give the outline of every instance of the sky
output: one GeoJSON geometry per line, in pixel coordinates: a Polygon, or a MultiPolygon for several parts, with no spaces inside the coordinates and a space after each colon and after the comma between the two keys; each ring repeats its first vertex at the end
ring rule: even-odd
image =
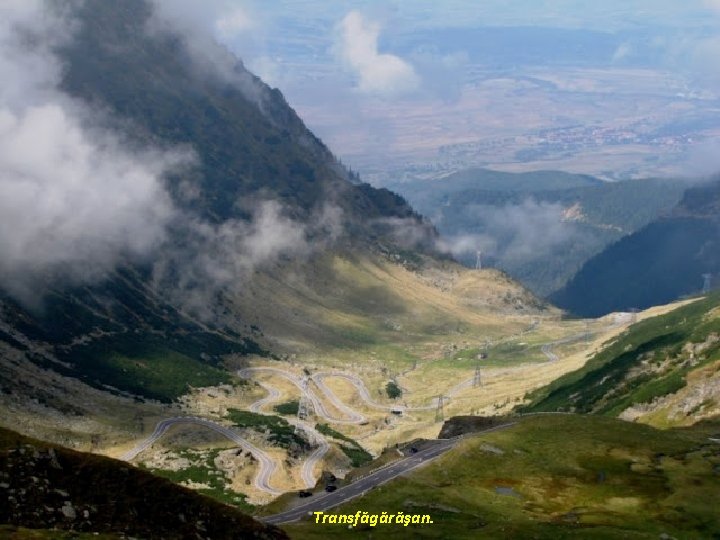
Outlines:
{"type": "MultiPolygon", "coordinates": [[[[438,167],[445,172],[454,166],[438,163],[438,149],[446,147],[457,157],[457,144],[487,144],[493,136],[534,136],[537,129],[564,128],[574,124],[591,124],[613,116],[624,119],[611,128],[635,130],[638,116],[629,113],[629,102],[618,95],[647,95],[648,85],[667,92],[650,91],[652,107],[672,110],[661,121],[653,116],[657,130],[680,121],[678,109],[692,108],[692,121],[717,108],[716,93],[720,79],[720,0],[647,0],[598,2],[579,0],[387,1],[332,2],[285,0],[270,3],[253,0],[216,0],[201,7],[191,0],[172,2],[174,16],[205,26],[265,82],[280,89],[306,122],[344,161],[372,179],[386,163],[396,171],[438,167]],[[589,89],[604,94],[600,103],[586,92],[568,96],[584,102],[558,122],[558,112],[548,113],[549,118],[536,118],[538,110],[552,109],[546,103],[565,99],[554,91],[524,88],[526,78],[549,81],[563,92],[589,89]],[[526,91],[526,100],[509,99],[500,91],[492,98],[490,86],[504,85],[509,73],[514,85],[510,91],[526,91]],[[468,129],[461,124],[471,121],[488,126],[486,131],[468,129]],[[670,102],[667,98],[681,94],[693,103],[670,102]],[[427,141],[416,140],[423,125],[430,134],[427,141]],[[653,73],[650,81],[646,72],[632,86],[639,69],[653,73]],[[534,131],[522,130],[526,116],[534,131]],[[589,68],[603,70],[603,74],[588,74],[589,68]]],[[[714,150],[688,148],[686,140],[678,140],[675,151],[685,157],[660,158],[656,172],[681,170],[689,156],[713,155],[714,150]]],[[[627,155],[618,176],[654,171],[647,163],[656,158],[649,147],[633,157],[627,155]]],[[[596,174],[608,169],[607,160],[594,154],[565,165],[596,174]]],[[[693,143],[713,146],[714,135],[705,124],[693,143]]],[[[461,156],[454,168],[474,163],[472,157],[461,156]]],[[[512,166],[512,156],[499,157],[496,165],[512,166]]],[[[487,165],[493,157],[485,155],[474,160],[487,165]]],[[[695,167],[692,173],[702,173],[713,165],[695,167]]],[[[548,165],[564,164],[546,156],[548,165]]]]}

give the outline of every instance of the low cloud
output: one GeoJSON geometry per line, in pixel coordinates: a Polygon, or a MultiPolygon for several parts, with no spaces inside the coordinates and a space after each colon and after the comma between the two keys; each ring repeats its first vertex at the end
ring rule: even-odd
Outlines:
{"type": "Polygon", "coordinates": [[[704,141],[693,144],[689,149],[685,166],[686,174],[698,179],[702,180],[712,175],[717,175],[720,171],[720,139],[709,139],[704,141]]]}
{"type": "Polygon", "coordinates": [[[284,259],[302,259],[334,242],[343,232],[342,209],[327,205],[306,224],[291,219],[281,204],[273,200],[259,202],[250,221],[228,220],[220,224],[212,224],[188,217],[175,223],[183,245],[172,247],[167,245],[153,265],[153,285],[158,292],[168,295],[173,303],[185,311],[206,322],[223,322],[223,296],[243,288],[257,271],[267,271],[284,259]]]}
{"type": "Polygon", "coordinates": [[[459,257],[479,251],[494,258],[501,259],[506,263],[513,264],[527,260],[540,260],[551,255],[554,251],[572,241],[580,241],[579,233],[573,224],[564,222],[564,209],[562,205],[554,203],[538,202],[533,199],[528,199],[520,204],[512,204],[500,207],[485,205],[472,205],[463,210],[476,224],[477,233],[443,237],[440,242],[440,249],[459,257]]]}
{"type": "Polygon", "coordinates": [[[24,0],[20,2],[4,2],[0,8],[0,79],[5,82],[0,88],[0,277],[4,287],[21,300],[30,304],[38,293],[38,284],[51,278],[83,283],[99,280],[122,258],[143,258],[165,239],[165,228],[175,212],[162,180],[166,172],[187,163],[192,157],[185,152],[169,152],[157,150],[132,151],[123,144],[120,136],[99,126],[103,116],[58,89],[63,66],[52,50],[72,35],[75,24],[48,3],[24,0]]]}
{"type": "Polygon", "coordinates": [[[195,71],[200,77],[215,77],[240,89],[247,98],[262,108],[263,100],[263,87],[245,70],[239,69],[240,63],[237,56],[219,43],[218,38],[229,39],[240,34],[246,33],[256,25],[250,14],[235,3],[227,0],[210,0],[206,2],[198,2],[194,0],[175,0],[171,2],[162,0],[151,0],[153,7],[153,13],[147,24],[147,31],[151,34],[169,33],[182,39],[195,71]]]}
{"type": "Polygon", "coordinates": [[[386,96],[394,96],[413,92],[420,87],[420,79],[411,65],[396,55],[378,52],[378,41],[381,28],[379,23],[367,20],[359,11],[350,11],[339,24],[339,39],[335,46],[340,59],[359,77],[357,88],[364,93],[386,96]]]}

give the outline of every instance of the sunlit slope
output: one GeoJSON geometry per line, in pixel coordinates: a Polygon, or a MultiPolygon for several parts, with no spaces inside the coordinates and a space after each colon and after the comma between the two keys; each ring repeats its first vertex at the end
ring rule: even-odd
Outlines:
{"type": "Polygon", "coordinates": [[[522,419],[519,424],[505,430],[469,438],[436,461],[329,512],[354,514],[358,510],[374,513],[431,514],[433,525],[379,525],[348,529],[346,525],[318,525],[311,521],[282,526],[293,538],[306,539],[334,536],[342,538],[431,538],[534,538],[538,539],[613,538],[638,539],[677,538],[690,539],[711,538],[720,533],[720,521],[716,509],[717,495],[720,491],[720,457],[717,446],[706,438],[720,430],[717,424],[665,431],[608,418],[567,415],[549,415],[522,419]]]}
{"type": "Polygon", "coordinates": [[[559,316],[558,311],[540,301],[520,285],[495,270],[468,270],[454,263],[426,259],[403,263],[380,255],[329,253],[281,270],[256,274],[248,287],[239,288],[232,301],[232,309],[242,314],[243,318],[261,329],[272,351],[277,347],[287,353],[338,348],[379,346],[385,344],[405,345],[417,339],[428,340],[479,332],[489,337],[511,334],[527,326],[531,315],[559,316]]]}
{"type": "Polygon", "coordinates": [[[702,418],[720,414],[720,294],[714,294],[682,306],[666,314],[644,320],[634,325],[617,340],[591,359],[585,366],[556,380],[548,386],[530,394],[531,403],[521,409],[525,411],[552,411],[559,410],[595,413],[635,420],[661,426],[691,424],[702,418]]]}

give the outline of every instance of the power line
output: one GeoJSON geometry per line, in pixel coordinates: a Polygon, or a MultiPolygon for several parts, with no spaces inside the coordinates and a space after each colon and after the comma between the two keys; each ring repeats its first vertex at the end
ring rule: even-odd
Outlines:
{"type": "Polygon", "coordinates": [[[444,397],[441,393],[437,398],[437,406],[436,410],[435,421],[438,422],[444,421],[444,405],[443,401],[444,397]]]}
{"type": "MultiPolygon", "coordinates": [[[[302,379],[301,388],[301,395],[298,404],[297,418],[300,420],[305,420],[309,417],[310,413],[310,404],[309,399],[307,395],[308,378],[306,377],[302,379]]],[[[296,431],[298,429],[296,426],[296,431]]]]}
{"type": "Polygon", "coordinates": [[[706,294],[710,292],[711,286],[711,284],[712,274],[706,273],[702,275],[704,281],[703,284],[702,294],[706,294]]]}

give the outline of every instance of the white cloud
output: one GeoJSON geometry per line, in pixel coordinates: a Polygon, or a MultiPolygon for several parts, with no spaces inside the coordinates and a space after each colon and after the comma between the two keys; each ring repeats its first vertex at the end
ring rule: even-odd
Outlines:
{"type": "Polygon", "coordinates": [[[221,39],[229,39],[240,33],[253,30],[255,24],[246,11],[236,7],[230,12],[222,15],[216,20],[215,25],[216,32],[221,39]]]}
{"type": "Polygon", "coordinates": [[[581,240],[577,228],[562,221],[564,209],[561,204],[536,201],[530,198],[519,204],[510,204],[500,207],[488,205],[471,205],[463,209],[468,218],[474,220],[482,232],[475,234],[466,234],[443,238],[440,243],[440,249],[459,256],[479,250],[485,253],[502,258],[507,262],[515,262],[548,257],[556,250],[572,242],[581,240]]]}
{"type": "Polygon", "coordinates": [[[0,8],[0,80],[5,82],[0,87],[0,278],[3,286],[24,300],[31,301],[36,283],[51,276],[85,283],[102,278],[122,257],[144,257],[164,239],[165,227],[175,211],[162,183],[163,174],[170,168],[186,160],[182,153],[153,151],[135,152],[124,147],[117,135],[94,125],[92,110],[58,90],[62,66],[51,50],[71,34],[74,25],[42,2],[4,2],[0,8]]]}
{"type": "Polygon", "coordinates": [[[350,11],[340,23],[340,38],[337,49],[341,58],[359,77],[358,88],[361,92],[389,96],[398,95],[414,91],[419,87],[420,79],[411,65],[395,55],[378,52],[378,42],[380,27],[378,23],[366,20],[358,11],[350,11]]]}
{"type": "Polygon", "coordinates": [[[617,47],[613,55],[612,60],[613,63],[616,63],[625,59],[631,54],[633,49],[631,45],[627,43],[623,43],[617,47]]]}
{"type": "Polygon", "coordinates": [[[168,294],[172,301],[184,310],[205,321],[221,322],[224,315],[220,298],[224,295],[237,293],[257,270],[270,268],[283,257],[302,258],[336,240],[343,231],[341,208],[327,205],[307,223],[298,222],[287,216],[287,212],[278,201],[266,200],[256,204],[251,222],[230,219],[218,225],[191,218],[178,223],[185,244],[176,250],[170,247],[162,252],[154,263],[153,272],[153,283],[155,288],[168,294]]]}
{"type": "Polygon", "coordinates": [[[238,57],[218,42],[219,39],[230,40],[254,27],[255,23],[248,13],[229,0],[209,0],[205,2],[194,0],[151,0],[153,7],[153,13],[147,25],[148,32],[154,34],[163,32],[181,36],[192,61],[193,69],[203,77],[218,77],[242,90],[246,97],[262,107],[263,88],[246,72],[238,69],[238,57]]]}

